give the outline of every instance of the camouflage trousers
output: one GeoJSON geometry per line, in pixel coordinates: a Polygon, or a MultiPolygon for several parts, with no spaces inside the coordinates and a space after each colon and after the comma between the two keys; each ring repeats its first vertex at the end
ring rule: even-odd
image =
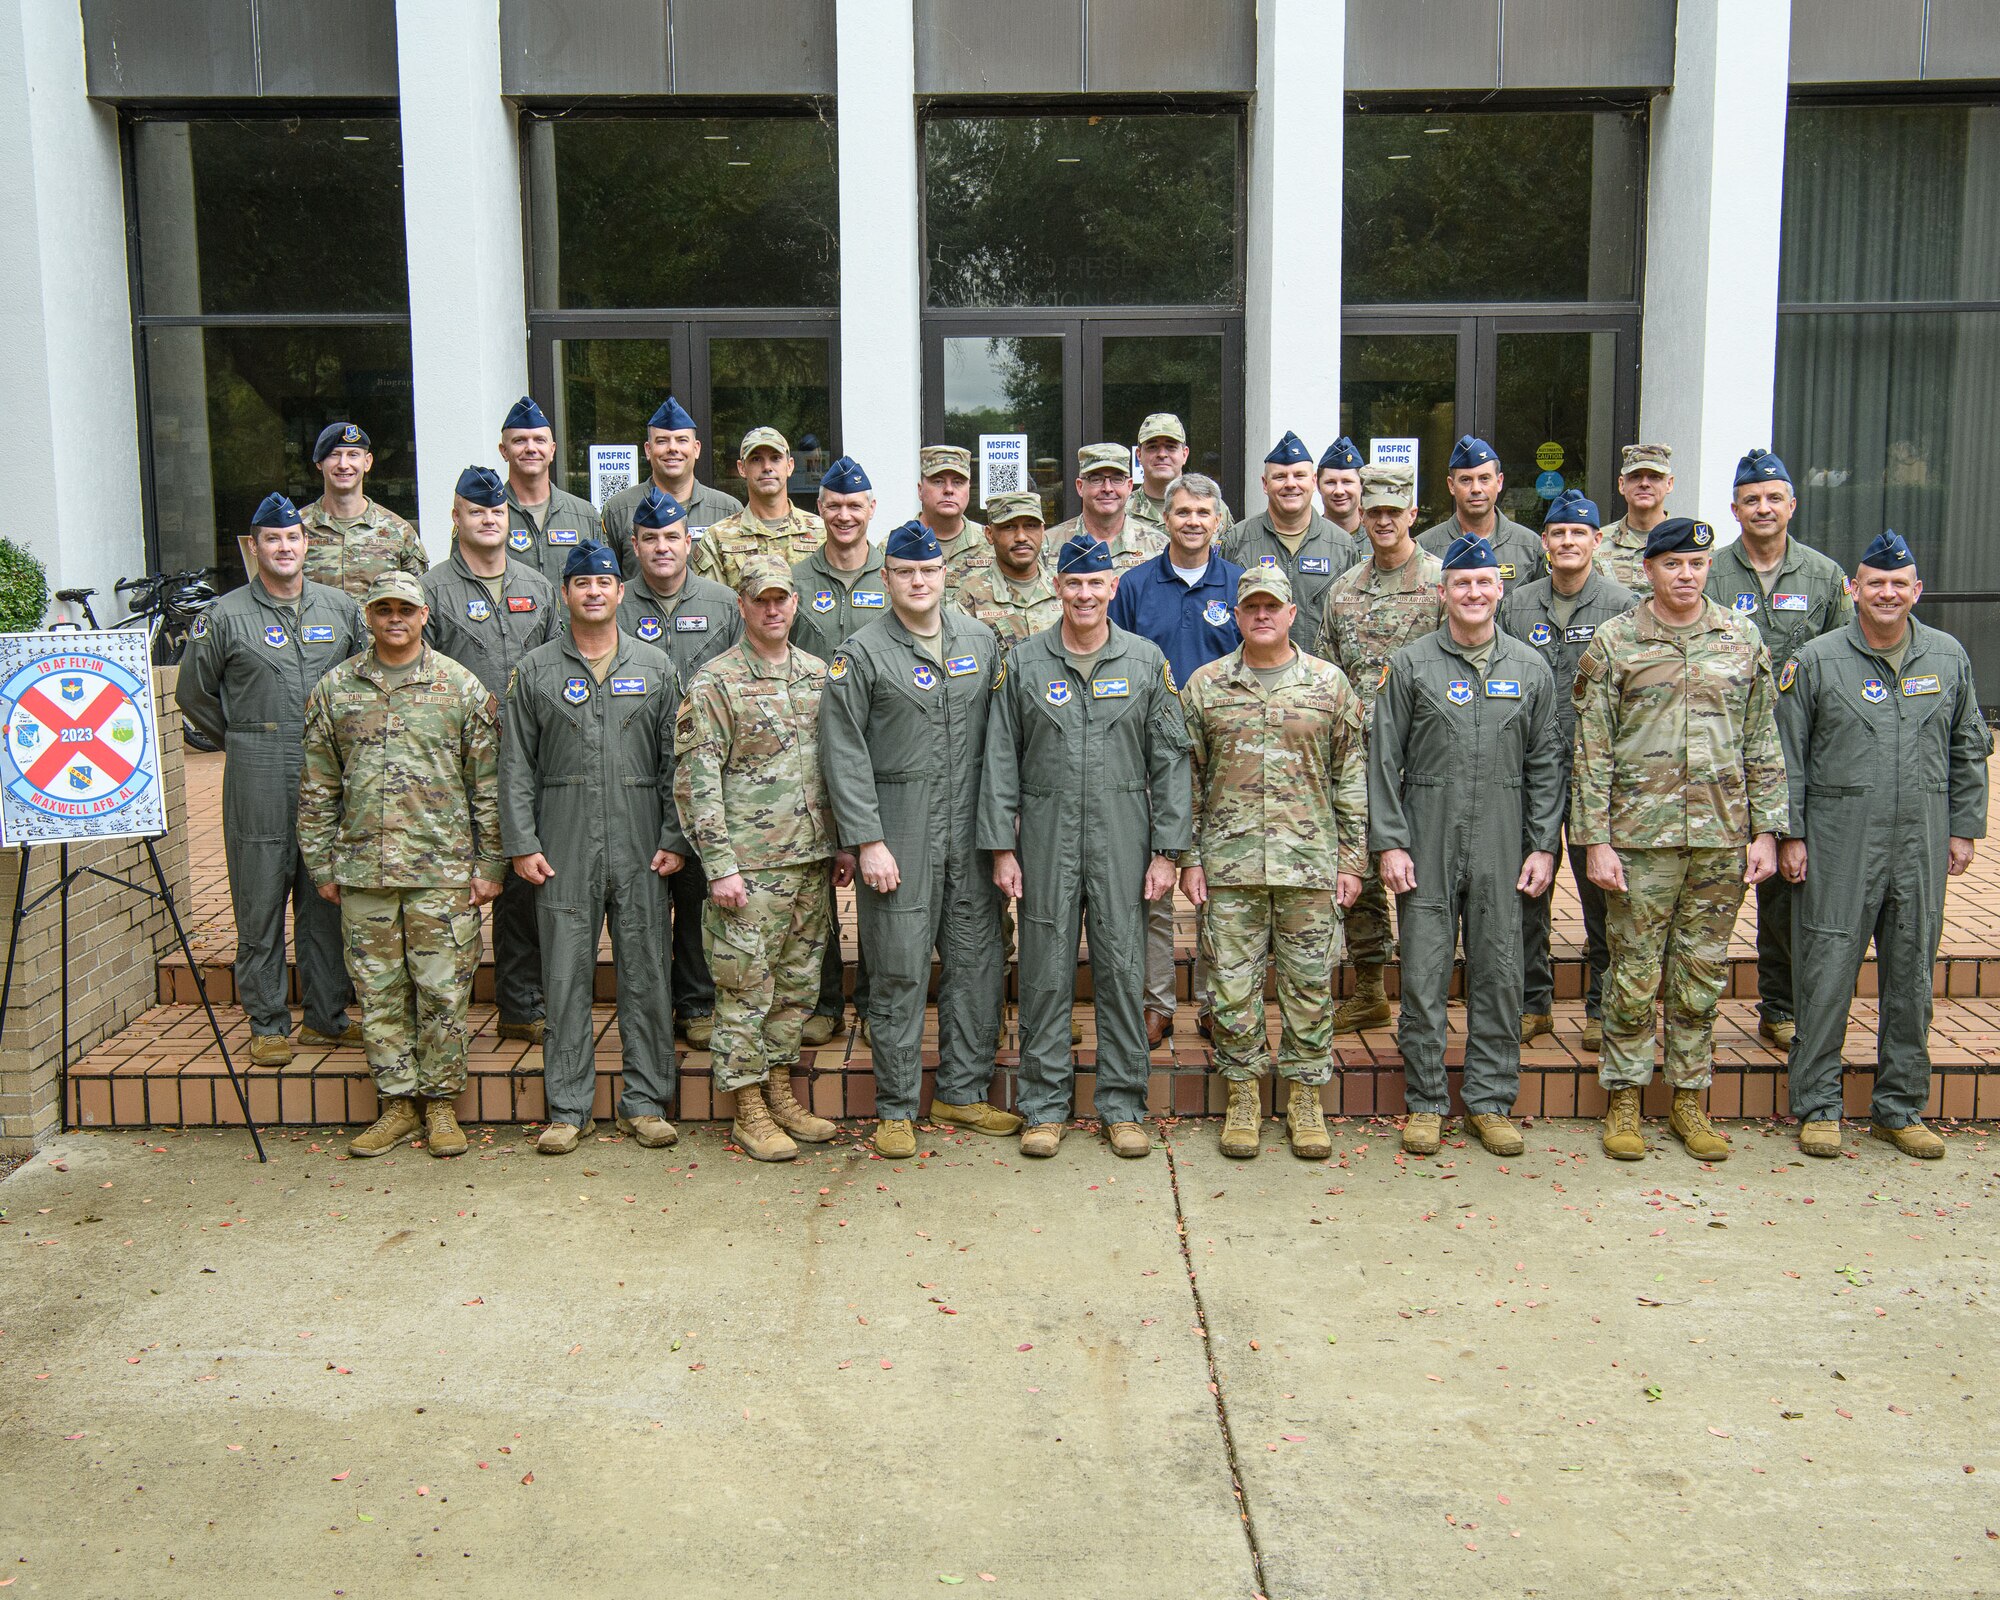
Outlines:
{"type": "Polygon", "coordinates": [[[1628,890],[1606,894],[1610,963],[1604,987],[1603,1044],[1599,1076],[1605,1088],[1644,1086],[1654,1077],[1655,1004],[1664,1010],[1666,1040],[1664,1077],[1675,1088],[1704,1089],[1712,1079],[1714,1018],[1726,976],[1728,943],[1744,894],[1745,850],[1737,849],[1619,849],[1628,890]]]}
{"type": "Polygon", "coordinates": [[[480,917],[464,887],[364,889],[343,886],[340,909],[345,961],[359,1000],[365,1052],[379,1095],[455,1099],[467,1085],[468,1002],[480,954],[480,917]]]}
{"type": "Polygon", "coordinates": [[[1332,1001],[1327,978],[1339,956],[1342,919],[1331,892],[1317,889],[1212,885],[1200,932],[1211,987],[1216,1064],[1228,1079],[1261,1078],[1271,1058],[1263,995],[1267,965],[1275,963],[1281,1028],[1275,1068],[1278,1076],[1315,1086],[1331,1079],[1332,1001]]]}
{"type": "Polygon", "coordinates": [[[710,898],[702,913],[703,947],[715,987],[712,1042],[713,1086],[725,1092],[766,1081],[770,1068],[795,1066],[800,1057],[802,1028],[818,994],[822,956],[833,925],[829,863],[817,862],[809,865],[742,872],[749,900],[741,910],[722,909],[710,898]]]}
{"type": "Polygon", "coordinates": [[[1379,874],[1377,856],[1369,854],[1359,898],[1345,913],[1346,942],[1349,960],[1357,967],[1384,967],[1395,957],[1396,949],[1391,927],[1389,898],[1379,874]]]}

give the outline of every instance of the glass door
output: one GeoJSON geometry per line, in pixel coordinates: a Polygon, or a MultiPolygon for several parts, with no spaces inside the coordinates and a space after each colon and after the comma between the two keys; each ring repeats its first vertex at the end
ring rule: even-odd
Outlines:
{"type": "Polygon", "coordinates": [[[974,459],[974,509],[983,507],[979,467],[981,435],[1026,435],[1027,488],[1040,493],[1050,523],[1076,515],[1074,456],[1083,429],[1080,337],[1073,319],[1025,319],[1012,330],[980,321],[935,321],[925,332],[925,439],[966,448],[974,459]]]}
{"type": "Polygon", "coordinates": [[[1391,332],[1347,333],[1342,340],[1340,433],[1355,440],[1366,456],[1374,439],[1416,439],[1420,529],[1442,518],[1452,507],[1444,485],[1445,466],[1458,433],[1457,416],[1470,408],[1460,390],[1470,375],[1461,359],[1461,335],[1458,329],[1417,333],[1391,332]]]}

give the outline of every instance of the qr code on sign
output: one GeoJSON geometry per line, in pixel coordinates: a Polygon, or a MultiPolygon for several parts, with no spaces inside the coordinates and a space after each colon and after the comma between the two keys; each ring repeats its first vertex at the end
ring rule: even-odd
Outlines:
{"type": "Polygon", "coordinates": [[[598,483],[606,499],[621,492],[632,486],[635,476],[629,471],[615,468],[603,470],[598,483]]]}
{"type": "Polygon", "coordinates": [[[989,495],[1025,492],[1031,487],[1027,482],[1023,462],[1015,459],[997,459],[989,461],[987,486],[989,495]]]}

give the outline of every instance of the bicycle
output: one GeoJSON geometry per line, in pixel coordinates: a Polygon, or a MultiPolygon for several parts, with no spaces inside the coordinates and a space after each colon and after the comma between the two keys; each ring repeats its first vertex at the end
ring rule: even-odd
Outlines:
{"type": "MultiPolygon", "coordinates": [[[[147,629],[151,637],[150,655],[155,665],[177,665],[184,656],[194,623],[217,600],[211,580],[216,574],[214,567],[117,580],[113,591],[126,601],[129,615],[106,627],[97,620],[91,601],[97,591],[91,587],[57,590],[54,600],[82,611],[81,622],[73,616],[52,617],[46,625],[47,631],[113,631],[147,629]]],[[[192,749],[211,752],[221,748],[191,725],[184,728],[184,741],[192,749]]]]}

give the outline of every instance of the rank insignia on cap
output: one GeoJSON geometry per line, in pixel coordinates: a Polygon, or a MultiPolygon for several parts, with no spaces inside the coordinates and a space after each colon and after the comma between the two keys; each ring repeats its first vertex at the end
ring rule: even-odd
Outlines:
{"type": "Polygon", "coordinates": [[[576,546],[580,540],[578,530],[549,528],[546,535],[548,544],[558,546],[576,546]]]}
{"type": "Polygon", "coordinates": [[[676,616],[675,621],[675,632],[682,633],[708,632],[709,628],[709,618],[705,616],[676,616]]]}
{"type": "Polygon", "coordinates": [[[1324,575],[1330,573],[1330,559],[1323,557],[1301,557],[1297,561],[1297,569],[1301,574],[1324,575]]]}
{"type": "Polygon", "coordinates": [[[1094,679],[1092,683],[1092,698],[1120,698],[1129,696],[1130,692],[1129,680],[1122,677],[1114,678],[1094,679]]]}
{"type": "Polygon", "coordinates": [[[191,638],[200,639],[207,637],[208,627],[208,619],[206,615],[198,616],[191,628],[191,638]]]}
{"type": "Polygon", "coordinates": [[[510,548],[519,551],[527,551],[532,545],[532,534],[526,529],[517,528],[510,532],[508,541],[510,548]]]}
{"type": "Polygon", "coordinates": [[[580,677],[571,677],[566,682],[563,692],[564,698],[572,704],[581,704],[588,698],[589,687],[587,680],[580,677]]]}
{"type": "Polygon", "coordinates": [[[636,626],[635,633],[640,640],[650,643],[659,639],[663,631],[661,623],[657,617],[649,615],[641,618],[636,626]]]}
{"type": "Polygon", "coordinates": [[[613,677],[610,681],[610,692],[614,695],[642,695],[646,693],[647,685],[644,676],[638,677],[613,677]]]}
{"type": "Polygon", "coordinates": [[[830,663],[828,670],[830,679],[837,681],[843,680],[848,676],[850,668],[848,657],[837,654],[830,663]]]}
{"type": "Polygon", "coordinates": [[[1277,566],[1277,561],[1276,557],[1269,555],[1264,555],[1259,558],[1258,564],[1263,567],[1271,568],[1277,566]]]}
{"type": "Polygon", "coordinates": [[[1751,593],[1745,592],[1737,594],[1732,602],[1732,609],[1737,612],[1745,614],[1754,613],[1757,608],[1757,597],[1751,593]]]}
{"type": "Polygon", "coordinates": [[[1941,681],[1937,675],[1923,675],[1904,678],[1900,682],[1901,693],[1905,696],[1941,694],[1941,681]]]}
{"type": "Polygon", "coordinates": [[[1486,693],[1488,698],[1508,698],[1517,699],[1521,698],[1521,688],[1518,680],[1486,680],[1486,693]]]}
{"type": "Polygon", "coordinates": [[[1223,626],[1230,620],[1227,606],[1219,601],[1210,601],[1205,605],[1203,615],[1206,622],[1213,626],[1223,626]]]}
{"type": "Polygon", "coordinates": [[[1452,703],[1462,705],[1468,703],[1472,697],[1472,688],[1470,682],[1463,680],[1453,680],[1447,686],[1447,697],[1452,703]]]}
{"type": "Polygon", "coordinates": [[[978,668],[977,658],[973,656],[961,656],[947,659],[944,664],[947,676],[954,677],[969,675],[977,672],[978,668]]]}
{"type": "Polygon", "coordinates": [[[1864,680],[1862,687],[1863,698],[1872,703],[1881,703],[1887,699],[1887,690],[1882,680],[1874,678],[1864,680]]]}
{"type": "Polygon", "coordinates": [[[913,668],[913,679],[917,687],[924,690],[929,690],[935,686],[938,680],[937,673],[928,662],[918,662],[913,668]]]}
{"type": "Polygon", "coordinates": [[[850,603],[856,609],[882,609],[886,603],[885,592],[853,590],[850,596],[850,603]]]}
{"type": "Polygon", "coordinates": [[[1065,679],[1054,679],[1047,685],[1046,698],[1051,705],[1060,706],[1068,703],[1071,698],[1070,683],[1065,679]]]}
{"type": "Polygon", "coordinates": [[[831,590],[820,590],[815,592],[810,606],[815,612],[824,614],[833,610],[836,602],[835,596],[831,590]]]}
{"type": "Polygon", "coordinates": [[[1780,692],[1788,691],[1795,680],[1797,667],[1796,659],[1791,659],[1786,662],[1778,678],[1777,687],[1780,692]]]}
{"type": "Polygon", "coordinates": [[[1546,622],[1538,622],[1533,626],[1527,637],[1529,644],[1537,646],[1544,646],[1551,642],[1553,635],[1552,630],[1546,622]]]}
{"type": "Polygon", "coordinates": [[[305,643],[328,643],[333,641],[336,632],[331,626],[317,625],[304,627],[303,638],[305,643]]]}
{"type": "Polygon", "coordinates": [[[531,596],[512,596],[507,598],[507,609],[513,613],[532,613],[536,608],[536,600],[531,596]]]}
{"type": "Polygon", "coordinates": [[[476,597],[466,601],[466,610],[468,618],[476,622],[482,622],[488,619],[491,614],[490,602],[485,597],[476,597]]]}
{"type": "Polygon", "coordinates": [[[286,631],[281,625],[273,624],[265,626],[264,637],[266,644],[273,647],[283,647],[288,643],[288,637],[286,631]]]}
{"type": "Polygon", "coordinates": [[[1692,542],[1696,548],[1705,549],[1712,544],[1714,537],[1713,529],[1707,523],[1697,522],[1694,527],[1690,536],[1692,542]]]}

